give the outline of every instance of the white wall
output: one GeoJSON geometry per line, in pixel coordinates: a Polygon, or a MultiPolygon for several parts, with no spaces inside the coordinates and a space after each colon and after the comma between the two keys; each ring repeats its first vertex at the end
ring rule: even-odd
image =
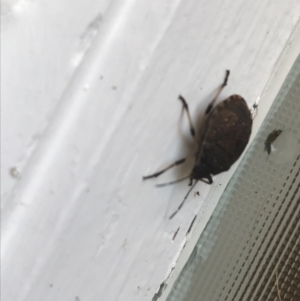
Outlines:
{"type": "Polygon", "coordinates": [[[154,184],[175,179],[188,173],[187,169],[181,168],[168,173],[158,180],[142,182],[141,177],[183,156],[188,149],[178,130],[178,122],[181,109],[177,96],[181,94],[187,98],[194,118],[196,109],[204,109],[223,78],[225,69],[231,69],[229,84],[222,94],[223,98],[234,93],[243,95],[251,107],[259,99],[285,45],[293,41],[292,33],[300,16],[300,4],[299,0],[225,1],[157,1],[103,1],[56,0],[50,1],[3,0],[1,4],[1,144],[2,242],[1,247],[2,301],[63,300],[151,300],[161,284],[169,275],[187,239],[186,233],[194,216],[198,214],[196,223],[203,228],[215,205],[212,195],[221,195],[229,177],[215,177],[215,185],[198,184],[199,196],[192,194],[185,206],[171,222],[168,217],[178,205],[187,191],[187,182],[161,189],[155,189],[154,184]],[[181,227],[174,241],[173,234],[181,227]]]}

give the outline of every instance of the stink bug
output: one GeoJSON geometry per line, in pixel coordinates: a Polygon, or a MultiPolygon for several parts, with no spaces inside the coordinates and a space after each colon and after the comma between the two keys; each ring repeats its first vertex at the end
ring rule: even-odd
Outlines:
{"type": "MultiPolygon", "coordinates": [[[[183,97],[179,95],[179,99],[183,105],[183,110],[186,111],[189,122],[191,135],[195,138],[198,148],[194,155],[195,161],[194,166],[190,174],[185,178],[169,183],[158,185],[156,186],[163,186],[174,183],[189,178],[191,187],[178,208],[170,217],[170,219],[174,217],[177,212],[181,209],[191,191],[199,180],[208,184],[213,184],[212,176],[216,175],[228,170],[242,154],[249,140],[252,128],[252,118],[251,113],[244,99],[238,95],[233,95],[227,98],[215,106],[214,105],[223,88],[226,86],[230,72],[226,69],[226,74],[223,83],[219,88],[216,95],[207,107],[201,128],[203,133],[196,133],[189,112],[187,103],[183,97]]],[[[186,157],[176,161],[162,170],[148,176],[143,177],[144,180],[151,178],[157,177],[169,169],[186,161],[186,157]]]]}

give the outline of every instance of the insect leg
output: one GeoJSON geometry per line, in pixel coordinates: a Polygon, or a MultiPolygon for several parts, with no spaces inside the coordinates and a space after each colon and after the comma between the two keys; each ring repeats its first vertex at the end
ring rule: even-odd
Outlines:
{"type": "Polygon", "coordinates": [[[258,113],[258,103],[254,103],[252,106],[251,112],[252,118],[253,121],[258,113]]]}
{"type": "Polygon", "coordinates": [[[182,102],[183,106],[183,110],[185,110],[186,111],[189,123],[191,135],[194,137],[195,137],[195,131],[191,118],[188,107],[188,105],[185,99],[180,95],[179,95],[178,99],[182,102]]]}
{"type": "Polygon", "coordinates": [[[229,70],[226,70],[226,72],[224,80],[222,84],[219,88],[216,95],[210,103],[207,108],[205,113],[206,115],[209,114],[209,113],[213,107],[215,102],[219,96],[222,90],[227,84],[228,79],[230,72],[229,70]]]}
{"type": "Polygon", "coordinates": [[[168,166],[162,170],[153,174],[147,176],[143,176],[143,180],[150,179],[148,178],[153,178],[157,177],[166,171],[170,169],[175,166],[179,165],[185,162],[186,160],[186,158],[182,158],[182,159],[176,161],[168,166]]]}
{"type": "Polygon", "coordinates": [[[199,180],[207,184],[212,184],[213,182],[211,175],[210,174],[206,177],[208,180],[209,181],[202,179],[204,178],[200,179],[199,180]]]}
{"type": "Polygon", "coordinates": [[[191,187],[184,198],[182,202],[177,209],[169,218],[170,219],[172,219],[182,207],[187,199],[190,193],[197,183],[198,181],[196,180],[194,184],[191,187]]]}

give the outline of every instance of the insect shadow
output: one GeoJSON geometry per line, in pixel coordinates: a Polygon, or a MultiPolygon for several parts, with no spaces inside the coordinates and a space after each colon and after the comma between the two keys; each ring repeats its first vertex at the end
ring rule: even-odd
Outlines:
{"type": "MultiPolygon", "coordinates": [[[[252,128],[252,115],[244,99],[239,95],[232,95],[215,106],[215,104],[221,92],[227,83],[230,71],[226,70],[224,81],[217,91],[216,95],[209,104],[201,121],[197,123],[197,133],[196,131],[189,112],[188,105],[183,96],[179,95],[179,100],[181,101],[183,110],[188,118],[190,133],[194,140],[197,146],[197,150],[192,156],[194,159],[194,165],[189,175],[181,179],[172,182],[156,185],[159,187],[165,186],[189,179],[189,186],[191,186],[180,205],[170,217],[171,220],[183,206],[190,193],[199,180],[208,184],[213,184],[212,176],[219,174],[228,170],[233,165],[243,152],[249,140],[252,128]]],[[[143,177],[144,180],[157,177],[173,167],[184,164],[189,156],[177,160],[165,168],[148,176],[143,177]]]]}

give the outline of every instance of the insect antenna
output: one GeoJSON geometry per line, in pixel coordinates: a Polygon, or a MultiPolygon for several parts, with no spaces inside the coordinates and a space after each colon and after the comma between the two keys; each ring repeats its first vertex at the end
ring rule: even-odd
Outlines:
{"type": "Polygon", "coordinates": [[[177,209],[169,218],[170,219],[172,219],[182,207],[187,199],[190,193],[197,183],[198,181],[197,179],[194,184],[193,184],[189,190],[181,203],[177,209]]]}
{"type": "Polygon", "coordinates": [[[175,184],[179,182],[183,181],[191,177],[189,176],[191,175],[187,176],[183,178],[173,181],[165,183],[157,184],[154,186],[158,187],[162,187],[175,184]]]}

